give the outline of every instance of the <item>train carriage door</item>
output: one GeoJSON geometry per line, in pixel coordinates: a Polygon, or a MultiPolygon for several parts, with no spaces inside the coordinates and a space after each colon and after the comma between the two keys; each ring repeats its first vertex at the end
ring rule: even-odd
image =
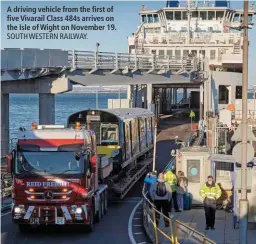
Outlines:
{"type": "Polygon", "coordinates": [[[146,149],[148,146],[148,126],[147,119],[146,118],[142,119],[144,120],[145,130],[145,135],[146,145],[146,149]]]}
{"type": "Polygon", "coordinates": [[[184,174],[188,179],[188,191],[191,195],[192,193],[193,204],[202,204],[202,199],[199,194],[200,189],[204,182],[206,182],[206,179],[204,171],[204,156],[193,156],[195,155],[186,156],[185,157],[183,153],[182,165],[177,167],[177,171],[181,166],[181,170],[185,173],[184,174]]]}
{"type": "Polygon", "coordinates": [[[146,147],[146,131],[145,118],[140,118],[140,128],[139,126],[140,130],[139,130],[140,132],[140,151],[143,151],[146,147]]]}
{"type": "Polygon", "coordinates": [[[137,124],[138,128],[138,141],[139,147],[138,145],[139,151],[140,152],[141,152],[143,147],[142,146],[142,135],[143,137],[142,133],[141,128],[142,125],[141,118],[138,118],[137,124]]]}
{"type": "Polygon", "coordinates": [[[130,123],[131,122],[127,121],[125,123],[125,142],[126,156],[126,160],[129,160],[131,157],[131,136],[130,127],[130,123]]]}
{"type": "Polygon", "coordinates": [[[154,144],[154,135],[155,137],[154,132],[154,119],[152,116],[150,119],[150,124],[151,138],[151,143],[154,144]]]}
{"type": "Polygon", "coordinates": [[[151,123],[151,118],[146,118],[147,128],[147,141],[148,145],[151,145],[152,143],[152,138],[151,123]]]}

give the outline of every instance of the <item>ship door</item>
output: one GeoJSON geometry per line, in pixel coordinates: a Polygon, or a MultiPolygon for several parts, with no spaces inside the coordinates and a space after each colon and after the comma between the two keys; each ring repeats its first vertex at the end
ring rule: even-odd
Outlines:
{"type": "Polygon", "coordinates": [[[204,164],[203,156],[185,156],[183,160],[182,170],[184,174],[188,179],[188,192],[193,195],[192,196],[193,201],[192,204],[202,204],[202,200],[199,194],[200,189],[202,185],[206,180],[204,176],[204,167],[203,162],[204,164]]]}

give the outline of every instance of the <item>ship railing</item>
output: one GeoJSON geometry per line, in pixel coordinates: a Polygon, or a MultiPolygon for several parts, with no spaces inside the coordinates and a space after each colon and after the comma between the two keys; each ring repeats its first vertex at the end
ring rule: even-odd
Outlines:
{"type": "Polygon", "coordinates": [[[192,243],[217,244],[208,238],[203,234],[186,224],[178,220],[174,220],[171,216],[165,216],[163,213],[158,211],[153,203],[149,198],[150,198],[147,187],[144,183],[144,185],[142,193],[143,197],[143,225],[148,236],[153,243],[157,244],[170,242],[172,244],[178,244],[183,243],[184,236],[189,236],[189,242],[191,239],[192,243]],[[169,228],[161,228],[161,222],[157,227],[156,220],[157,215],[160,219],[164,219],[165,223],[169,223],[169,228]]]}
{"type": "Polygon", "coordinates": [[[199,60],[196,58],[187,58],[178,56],[156,55],[141,55],[122,53],[100,52],[78,51],[74,51],[70,53],[70,57],[69,59],[72,64],[73,68],[77,69],[94,69],[117,70],[121,69],[144,70],[173,70],[194,71],[198,70],[198,66],[199,60]]]}

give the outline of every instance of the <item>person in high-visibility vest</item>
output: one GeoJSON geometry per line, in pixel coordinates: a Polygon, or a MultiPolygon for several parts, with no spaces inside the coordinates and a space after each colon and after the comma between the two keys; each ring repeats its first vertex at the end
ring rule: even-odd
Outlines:
{"type": "Polygon", "coordinates": [[[220,197],[222,193],[220,187],[213,181],[213,177],[212,176],[208,176],[207,181],[208,182],[204,183],[200,190],[199,194],[203,199],[205,212],[206,222],[206,230],[209,230],[209,226],[211,229],[215,229],[214,227],[215,223],[216,203],[217,199],[220,198],[220,197]]]}
{"type": "MultiPolygon", "coordinates": [[[[169,170],[165,173],[164,178],[164,180],[167,181],[167,182],[170,186],[172,193],[172,198],[174,202],[174,207],[176,212],[182,212],[179,209],[177,201],[177,192],[176,192],[178,181],[177,176],[170,170],[169,170]]],[[[172,200],[170,200],[170,213],[172,209],[172,200]]]]}

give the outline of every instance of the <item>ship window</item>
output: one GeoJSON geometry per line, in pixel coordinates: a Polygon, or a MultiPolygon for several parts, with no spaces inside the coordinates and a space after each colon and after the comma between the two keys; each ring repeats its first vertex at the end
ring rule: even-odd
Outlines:
{"type": "Polygon", "coordinates": [[[175,14],[175,20],[181,20],[181,11],[176,11],[174,12],[175,14]]]}
{"type": "Polygon", "coordinates": [[[207,18],[207,12],[205,11],[200,11],[200,17],[202,20],[206,20],[207,18]]]}
{"type": "Polygon", "coordinates": [[[215,60],[216,56],[216,51],[214,50],[210,50],[210,60],[215,60]]]}
{"type": "Polygon", "coordinates": [[[236,86],[236,99],[242,99],[242,86],[236,86]]]}
{"type": "Polygon", "coordinates": [[[217,11],[216,14],[216,19],[222,19],[224,15],[224,11],[217,11]]]}
{"type": "Polygon", "coordinates": [[[182,20],[188,20],[188,16],[187,11],[182,11],[182,20]]]}
{"type": "Polygon", "coordinates": [[[220,85],[219,88],[219,104],[228,104],[229,98],[229,91],[227,87],[228,86],[222,85],[220,85]]]}
{"type": "Polygon", "coordinates": [[[192,18],[198,18],[198,11],[193,11],[192,14],[192,18]]]}
{"type": "Polygon", "coordinates": [[[159,16],[156,14],[154,14],[154,22],[159,22],[159,16]]]}
{"type": "Polygon", "coordinates": [[[166,12],[166,19],[169,20],[173,20],[173,11],[169,12],[166,12]]]}
{"type": "Polygon", "coordinates": [[[175,58],[180,58],[181,56],[181,50],[175,50],[175,58]]]}
{"type": "Polygon", "coordinates": [[[213,20],[215,17],[215,12],[213,11],[208,11],[208,20],[213,20]]]}
{"type": "Polygon", "coordinates": [[[183,50],[183,57],[188,57],[189,51],[190,50],[183,50]]]}
{"type": "Polygon", "coordinates": [[[187,160],[187,174],[188,178],[187,176],[189,182],[198,183],[200,183],[200,160],[187,160]]]}
{"type": "Polygon", "coordinates": [[[191,52],[193,57],[196,57],[197,55],[197,50],[192,50],[191,52]]]}
{"type": "Polygon", "coordinates": [[[152,23],[153,21],[153,16],[152,15],[148,15],[148,23],[152,23]]]}
{"type": "Polygon", "coordinates": [[[163,50],[159,50],[158,53],[159,56],[164,56],[165,55],[165,51],[163,50]]]}
{"type": "Polygon", "coordinates": [[[167,56],[172,56],[173,54],[172,50],[167,50],[167,56]]]}
{"type": "Polygon", "coordinates": [[[142,22],[144,23],[148,22],[147,21],[146,15],[142,15],[142,22]]]}
{"type": "Polygon", "coordinates": [[[234,22],[240,22],[240,19],[239,14],[236,13],[234,17],[234,22]]]}

